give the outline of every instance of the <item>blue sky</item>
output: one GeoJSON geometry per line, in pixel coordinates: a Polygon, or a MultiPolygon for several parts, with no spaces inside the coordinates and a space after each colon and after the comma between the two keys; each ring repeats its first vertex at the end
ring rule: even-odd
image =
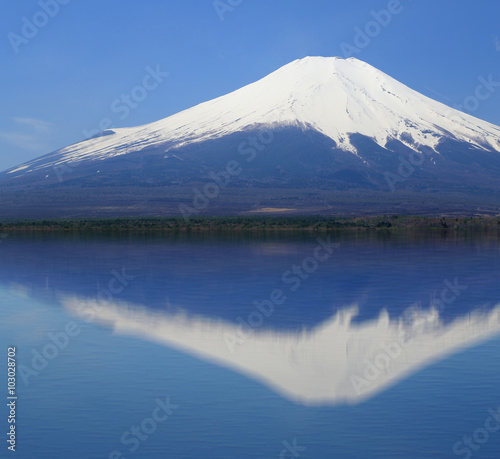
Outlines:
{"type": "Polygon", "coordinates": [[[500,2],[484,0],[355,0],[175,0],[4,0],[2,4],[0,52],[1,60],[0,171],[67,145],[81,141],[101,128],[134,126],[158,120],[202,102],[233,91],[262,77],[291,61],[308,55],[345,56],[347,45],[357,47],[351,55],[371,64],[418,91],[450,106],[465,105],[464,111],[500,126],[500,2]],[[489,90],[480,92],[482,101],[474,96],[477,87],[489,80],[489,90]],[[379,26],[373,22],[382,9],[390,12],[378,16],[379,26]],[[370,35],[360,39],[359,30],[370,35]]]}

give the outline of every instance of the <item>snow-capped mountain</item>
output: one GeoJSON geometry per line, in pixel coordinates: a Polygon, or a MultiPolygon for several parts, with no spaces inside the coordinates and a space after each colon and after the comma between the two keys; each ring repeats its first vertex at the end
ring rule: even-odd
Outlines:
{"type": "MultiPolygon", "coordinates": [[[[201,104],[159,121],[138,127],[107,130],[93,138],[59,150],[8,170],[0,174],[0,185],[21,186],[74,186],[78,187],[123,186],[171,187],[205,183],[220,171],[224,171],[229,161],[236,161],[233,185],[240,187],[322,189],[341,190],[360,189],[385,192],[401,189],[415,191],[491,192],[500,189],[497,178],[500,171],[500,128],[437,102],[411,89],[370,65],[354,58],[308,57],[294,61],[256,82],[224,96],[201,104]]],[[[259,200],[242,207],[250,209],[263,203],[259,200]]]]}
{"type": "Polygon", "coordinates": [[[150,310],[142,305],[108,302],[104,305],[92,298],[60,296],[60,301],[71,313],[84,318],[92,317],[116,333],[136,336],[162,344],[240,373],[269,387],[284,397],[300,404],[317,406],[360,403],[389,388],[419,370],[462,350],[488,340],[500,333],[500,305],[487,312],[474,311],[464,316],[458,316],[452,323],[444,323],[436,310],[415,313],[407,324],[402,318],[391,320],[386,311],[382,311],[377,319],[359,324],[353,323],[359,309],[355,306],[338,310],[335,315],[311,330],[296,332],[282,332],[271,330],[257,330],[244,339],[240,338],[238,326],[228,322],[211,320],[201,316],[192,318],[187,313],[171,314],[150,310]],[[369,365],[377,361],[382,355],[391,362],[384,368],[369,365]]]}

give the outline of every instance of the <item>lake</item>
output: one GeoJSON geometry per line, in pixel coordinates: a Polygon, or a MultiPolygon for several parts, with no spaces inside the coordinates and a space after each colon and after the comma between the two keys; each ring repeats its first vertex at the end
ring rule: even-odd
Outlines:
{"type": "MultiPolygon", "coordinates": [[[[33,458],[268,458],[500,458],[500,241],[498,233],[410,232],[383,231],[309,234],[141,234],[93,235],[84,233],[3,235],[0,246],[0,339],[5,361],[1,374],[7,404],[7,348],[15,347],[16,376],[15,397],[15,454],[8,450],[10,435],[5,435],[0,457],[33,458]]],[[[5,406],[3,426],[9,433],[8,410],[5,406]]]]}

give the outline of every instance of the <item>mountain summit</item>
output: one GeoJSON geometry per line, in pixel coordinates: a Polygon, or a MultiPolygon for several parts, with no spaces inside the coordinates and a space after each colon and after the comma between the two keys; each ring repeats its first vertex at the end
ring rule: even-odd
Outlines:
{"type": "Polygon", "coordinates": [[[364,192],[377,196],[375,207],[356,208],[363,211],[404,209],[400,197],[403,192],[406,201],[417,202],[436,193],[447,194],[452,208],[471,208],[492,204],[491,199],[499,195],[500,149],[500,128],[441,104],[413,90],[377,69],[355,58],[307,57],[290,63],[258,81],[226,95],[196,106],[159,121],[138,127],[107,130],[91,139],[73,145],[0,173],[0,189],[2,193],[36,188],[44,190],[44,197],[63,191],[86,202],[92,190],[99,190],[100,202],[87,203],[78,215],[103,214],[103,208],[112,209],[109,213],[179,214],[181,202],[187,205],[196,192],[212,205],[195,206],[193,213],[228,213],[254,211],[266,206],[293,208],[305,212],[331,212],[345,207],[345,193],[364,192]],[[219,192],[204,193],[203,187],[212,182],[219,192]],[[130,200],[128,205],[106,203],[112,194],[114,201],[130,200]],[[141,195],[141,206],[130,206],[141,195]]]}

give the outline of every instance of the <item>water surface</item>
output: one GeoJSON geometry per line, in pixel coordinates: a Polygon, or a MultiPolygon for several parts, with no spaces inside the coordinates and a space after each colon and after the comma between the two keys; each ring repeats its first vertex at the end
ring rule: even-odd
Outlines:
{"type": "Polygon", "coordinates": [[[432,458],[463,457],[500,458],[500,432],[485,431],[485,422],[500,409],[500,314],[500,248],[498,234],[430,232],[335,233],[318,235],[112,235],[60,234],[9,235],[0,246],[0,339],[4,350],[16,345],[18,369],[17,458],[53,457],[230,458],[306,457],[311,458],[432,458]],[[464,444],[463,435],[472,436],[472,447],[464,444]]]}

